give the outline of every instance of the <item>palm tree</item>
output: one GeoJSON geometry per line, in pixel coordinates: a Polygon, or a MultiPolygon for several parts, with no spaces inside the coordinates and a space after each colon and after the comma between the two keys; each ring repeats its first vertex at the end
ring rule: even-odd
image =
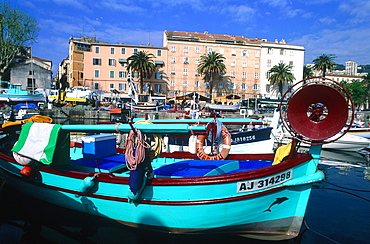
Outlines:
{"type": "Polygon", "coordinates": [[[128,58],[129,63],[127,67],[128,72],[130,70],[138,72],[139,76],[140,86],[140,90],[141,94],[143,92],[144,82],[144,74],[148,75],[150,77],[154,71],[155,71],[156,67],[152,58],[156,58],[155,57],[152,53],[150,53],[143,51],[139,51],[128,58]]]}
{"type": "Polygon", "coordinates": [[[289,84],[293,82],[295,78],[291,71],[292,67],[292,66],[284,64],[285,63],[279,63],[279,64],[272,67],[268,72],[273,74],[268,79],[271,85],[279,86],[278,87],[279,92],[282,96],[283,94],[283,87],[285,84],[289,84]]]}
{"type": "Polygon", "coordinates": [[[303,79],[309,78],[314,76],[314,73],[311,66],[305,65],[303,68],[303,79]]]}
{"type": "Polygon", "coordinates": [[[215,87],[216,87],[217,81],[219,81],[220,77],[221,74],[226,72],[226,67],[223,61],[224,61],[225,57],[221,54],[213,51],[205,55],[200,56],[201,60],[198,66],[198,70],[201,75],[204,75],[204,81],[209,82],[209,86],[210,98],[212,102],[212,94],[215,87]]]}
{"type": "Polygon", "coordinates": [[[325,77],[327,71],[329,71],[333,69],[336,64],[333,60],[335,57],[336,59],[336,55],[332,54],[323,54],[312,61],[315,63],[313,68],[317,70],[322,71],[322,76],[325,77]]]}

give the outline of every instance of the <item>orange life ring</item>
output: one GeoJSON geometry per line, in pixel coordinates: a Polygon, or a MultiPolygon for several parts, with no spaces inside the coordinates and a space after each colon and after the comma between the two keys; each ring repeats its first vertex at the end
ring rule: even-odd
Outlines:
{"type": "Polygon", "coordinates": [[[221,132],[221,136],[223,140],[224,145],[220,153],[217,154],[212,156],[205,153],[203,146],[204,141],[207,136],[208,135],[198,135],[197,139],[196,148],[197,156],[202,160],[225,160],[228,155],[230,151],[231,147],[231,135],[225,126],[222,126],[221,132]]]}

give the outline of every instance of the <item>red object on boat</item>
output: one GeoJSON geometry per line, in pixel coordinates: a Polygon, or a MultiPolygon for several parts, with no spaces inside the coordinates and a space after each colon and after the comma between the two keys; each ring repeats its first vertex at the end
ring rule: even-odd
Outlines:
{"type": "Polygon", "coordinates": [[[30,176],[32,172],[32,168],[28,166],[24,166],[20,171],[20,173],[24,176],[30,176]]]}

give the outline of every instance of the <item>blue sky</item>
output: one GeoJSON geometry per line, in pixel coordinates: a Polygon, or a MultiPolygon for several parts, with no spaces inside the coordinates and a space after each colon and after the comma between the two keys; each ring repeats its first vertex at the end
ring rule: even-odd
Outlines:
{"type": "Polygon", "coordinates": [[[163,30],[174,31],[205,32],[220,34],[242,35],[252,38],[265,38],[271,41],[284,39],[290,44],[301,45],[306,48],[305,57],[305,63],[312,63],[313,59],[322,54],[337,54],[336,62],[342,64],[350,60],[362,64],[370,64],[370,0],[252,0],[246,1],[230,0],[100,0],[96,1],[86,0],[0,0],[8,3],[13,7],[19,8],[31,16],[36,18],[40,29],[37,43],[33,45],[33,55],[53,61],[53,72],[57,69],[58,64],[68,56],[68,41],[70,36],[79,37],[83,35],[88,36],[96,36],[98,40],[114,43],[145,44],[149,42],[155,46],[162,46],[163,30]]]}

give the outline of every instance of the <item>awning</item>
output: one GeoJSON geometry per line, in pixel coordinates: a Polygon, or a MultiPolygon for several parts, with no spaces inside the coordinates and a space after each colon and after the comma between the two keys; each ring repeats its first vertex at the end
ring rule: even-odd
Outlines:
{"type": "Polygon", "coordinates": [[[155,61],[155,64],[158,65],[164,65],[164,61],[155,61]]]}
{"type": "Polygon", "coordinates": [[[127,59],[119,59],[118,61],[121,63],[127,63],[128,62],[127,59]]]}

